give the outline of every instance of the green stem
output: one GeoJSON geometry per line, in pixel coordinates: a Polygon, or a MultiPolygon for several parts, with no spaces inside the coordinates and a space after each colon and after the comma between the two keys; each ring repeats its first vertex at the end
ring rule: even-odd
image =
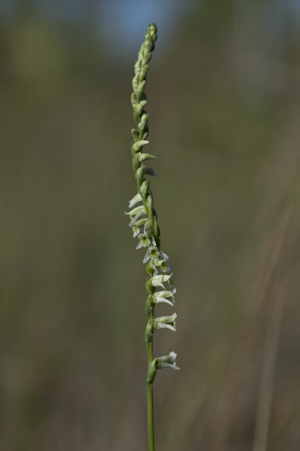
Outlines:
{"type": "MultiPolygon", "coordinates": [[[[154,434],[154,423],[153,400],[153,382],[149,383],[148,381],[147,383],[147,413],[148,435],[148,441],[149,451],[155,451],[154,434]]],[[[148,361],[148,366],[150,365],[153,360],[153,343],[149,341],[146,345],[148,361]]]]}

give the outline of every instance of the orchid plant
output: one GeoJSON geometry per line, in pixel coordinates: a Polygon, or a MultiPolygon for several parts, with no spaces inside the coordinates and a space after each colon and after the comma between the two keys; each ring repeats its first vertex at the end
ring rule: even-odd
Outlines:
{"type": "Polygon", "coordinates": [[[171,352],[166,356],[153,358],[153,338],[154,330],[165,328],[176,332],[176,313],[170,316],[154,317],[155,304],[164,303],[174,306],[174,297],[176,290],[173,286],[172,268],[169,264],[169,257],[160,249],[160,231],[158,226],[157,215],[153,207],[153,196],[149,186],[149,180],[146,176],[156,176],[155,172],[144,164],[145,160],[157,158],[153,155],[143,152],[143,148],[149,143],[147,139],[149,131],[148,126],[148,115],[144,108],[147,102],[144,91],[148,69],[148,64],[151,59],[157,37],[157,28],[155,24],[149,25],[145,38],[145,40],[140,49],[134,68],[134,76],[132,82],[133,92],[131,98],[133,110],[133,115],[137,128],[131,131],[133,139],[131,148],[133,169],[137,184],[137,193],[129,202],[130,211],[124,213],[130,217],[129,225],[133,232],[133,238],[137,237],[139,241],[136,247],[138,249],[143,248],[147,250],[143,260],[148,276],[146,283],[146,290],[147,294],[146,307],[147,323],[145,333],[146,348],[148,361],[147,384],[147,411],[149,451],[155,451],[154,436],[153,391],[153,384],[157,369],[167,368],[179,369],[176,365],[176,352],[171,352]],[[165,283],[169,283],[169,289],[166,289],[165,283]]]}

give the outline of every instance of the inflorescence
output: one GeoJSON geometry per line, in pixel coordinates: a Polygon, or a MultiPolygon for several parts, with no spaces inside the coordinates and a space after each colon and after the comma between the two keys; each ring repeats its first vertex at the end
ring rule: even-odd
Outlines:
{"type": "MultiPolygon", "coordinates": [[[[149,186],[149,180],[145,175],[156,176],[152,169],[144,165],[145,160],[157,158],[149,153],[143,153],[143,147],[149,143],[147,139],[149,131],[148,124],[148,115],[144,108],[147,102],[144,90],[146,83],[146,76],[148,69],[148,64],[152,56],[151,52],[154,50],[157,37],[157,29],[154,23],[148,27],[145,39],[138,54],[138,58],[133,69],[135,74],[132,81],[133,92],[131,98],[134,119],[138,128],[131,131],[133,139],[131,148],[133,169],[137,183],[138,192],[129,202],[130,211],[124,213],[130,217],[129,225],[133,232],[133,237],[137,237],[139,241],[136,247],[138,249],[143,248],[147,249],[143,262],[146,266],[148,277],[146,283],[146,289],[148,296],[146,303],[146,313],[148,321],[145,333],[145,343],[152,343],[154,330],[165,328],[176,332],[176,313],[170,316],[154,317],[154,310],[155,304],[164,303],[174,306],[174,296],[176,292],[176,288],[167,290],[164,284],[168,282],[169,286],[173,288],[172,273],[173,268],[168,264],[169,258],[160,248],[160,233],[157,220],[157,215],[153,207],[153,196],[149,186]],[[158,291],[159,287],[163,290],[158,291]]],[[[167,368],[179,369],[176,365],[176,353],[172,352],[167,356],[152,359],[148,366],[147,382],[152,384],[157,369],[167,368]]]]}

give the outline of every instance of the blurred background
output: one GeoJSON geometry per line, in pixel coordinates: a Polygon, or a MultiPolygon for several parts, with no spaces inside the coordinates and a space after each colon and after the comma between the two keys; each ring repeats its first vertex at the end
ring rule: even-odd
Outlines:
{"type": "MultiPolygon", "coordinates": [[[[152,166],[159,176],[151,181],[162,238],[162,247],[175,267],[177,332],[159,331],[155,333],[154,348],[156,357],[176,350],[180,372],[160,371],[155,380],[155,418],[157,450],[190,451],[299,451],[300,441],[300,304],[300,210],[300,6],[298,0],[148,0],[0,0],[0,205],[1,230],[0,379],[0,449],[4,451],[119,451],[146,450],[146,372],[143,250],[137,251],[124,211],[137,189],[131,167],[130,132],[134,125],[130,100],[133,65],[150,21],[158,25],[158,39],[149,70],[147,91],[150,132],[148,151],[158,157],[152,166]]],[[[157,306],[158,316],[174,312],[168,306],[157,306]]]]}

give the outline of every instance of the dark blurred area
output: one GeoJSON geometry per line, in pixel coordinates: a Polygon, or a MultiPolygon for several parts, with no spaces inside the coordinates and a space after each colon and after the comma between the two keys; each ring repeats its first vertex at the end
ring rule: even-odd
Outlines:
{"type": "MultiPolygon", "coordinates": [[[[177,332],[157,331],[153,342],[156,357],[175,351],[180,372],[160,371],[155,380],[155,419],[157,450],[190,451],[298,451],[300,447],[300,302],[300,208],[300,10],[298,2],[278,0],[216,0],[160,2],[110,1],[2,1],[0,27],[0,152],[1,282],[0,449],[4,451],[119,451],[146,450],[146,354],[144,342],[145,267],[123,212],[137,190],[131,166],[130,131],[134,125],[130,103],[132,68],[149,22],[158,24],[158,40],[149,71],[147,93],[150,131],[148,151],[158,156],[152,166],[159,176],[151,181],[162,238],[162,247],[175,268],[177,332]]],[[[171,308],[158,306],[157,315],[169,314],[171,308]]]]}

